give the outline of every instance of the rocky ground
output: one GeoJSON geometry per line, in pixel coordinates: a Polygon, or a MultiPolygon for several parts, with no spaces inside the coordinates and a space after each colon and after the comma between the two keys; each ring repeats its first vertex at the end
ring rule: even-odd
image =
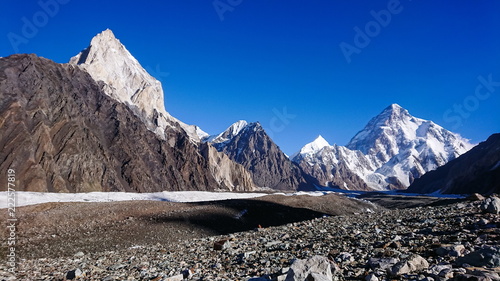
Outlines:
{"type": "MultiPolygon", "coordinates": [[[[338,197],[284,199],[271,197],[267,199],[211,203],[191,205],[159,202],[148,212],[157,213],[159,206],[165,210],[164,215],[122,217],[118,205],[111,214],[109,207],[98,209],[103,219],[97,221],[99,226],[87,241],[98,244],[101,249],[73,247],[71,241],[43,240],[51,229],[61,229],[50,225],[39,233],[40,238],[27,247],[32,253],[19,265],[16,278],[9,277],[5,263],[0,266],[1,278],[7,280],[61,280],[67,279],[92,280],[283,280],[424,280],[499,280],[500,264],[500,216],[480,210],[480,201],[453,203],[428,201],[432,206],[395,209],[386,209],[358,200],[348,200],[351,206],[338,209],[338,197]],[[138,238],[137,242],[118,242],[141,233],[149,238],[138,238]],[[123,230],[123,235],[110,238],[118,232],[104,232],[105,227],[123,230]],[[191,212],[205,213],[208,217],[200,222],[191,212]],[[227,223],[238,226],[237,221],[245,228],[223,227],[227,223]],[[316,210],[303,209],[316,201],[316,210]],[[263,209],[259,216],[253,215],[258,209],[263,209]],[[338,212],[332,216],[324,216],[328,212],[338,212]],[[100,237],[95,237],[101,233],[103,242],[99,244],[100,237]],[[141,225],[148,231],[139,232],[141,225]],[[286,224],[273,227],[280,221],[286,224]],[[208,216],[219,212],[220,216],[208,216]],[[258,220],[264,222],[259,228],[258,220]],[[37,246],[45,250],[37,251],[37,246]]],[[[61,206],[27,206],[34,209],[30,214],[47,212],[51,214],[62,213],[61,206]]],[[[88,214],[81,213],[81,222],[57,222],[70,228],[80,223],[91,223],[88,214]]],[[[84,243],[86,233],[74,236],[74,244],[84,243]]],[[[386,198],[380,202],[396,202],[398,198],[386,198]]],[[[64,204],[62,209],[68,214],[71,208],[64,204]]],[[[82,204],[80,208],[88,207],[91,214],[91,204],[82,204]]],[[[32,224],[42,223],[33,219],[32,224]]],[[[111,207],[115,203],[103,203],[111,207]]]]}

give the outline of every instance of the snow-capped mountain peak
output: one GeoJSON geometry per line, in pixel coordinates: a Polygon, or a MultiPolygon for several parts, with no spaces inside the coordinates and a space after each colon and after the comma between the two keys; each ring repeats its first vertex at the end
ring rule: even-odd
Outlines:
{"type": "Polygon", "coordinates": [[[307,144],[300,149],[300,151],[292,155],[291,159],[293,159],[299,155],[305,156],[306,155],[311,155],[316,153],[325,147],[330,146],[330,145],[320,134],[315,140],[307,144]]]}
{"type": "MultiPolygon", "coordinates": [[[[386,108],[379,114],[370,120],[363,130],[357,133],[346,147],[331,147],[330,149],[314,150],[311,144],[307,145],[296,155],[292,159],[299,163],[306,162],[301,167],[315,170],[316,164],[323,165],[322,170],[332,170],[332,173],[337,173],[339,168],[335,168],[342,162],[346,162],[349,169],[357,174],[370,187],[374,189],[400,188],[406,188],[417,178],[427,172],[445,164],[449,161],[468,151],[473,145],[459,135],[451,132],[431,121],[414,117],[405,109],[397,104],[392,104],[386,108]]],[[[318,171],[310,171],[310,174],[321,174],[323,179],[328,180],[328,176],[322,174],[318,171]]]]}
{"type": "MultiPolygon", "coordinates": [[[[249,125],[248,121],[243,120],[239,120],[230,126],[223,132],[217,135],[215,135],[205,139],[206,142],[215,143],[221,143],[226,142],[230,140],[240,133],[243,129],[249,125]]],[[[249,123],[252,124],[254,123],[249,123]]]]}

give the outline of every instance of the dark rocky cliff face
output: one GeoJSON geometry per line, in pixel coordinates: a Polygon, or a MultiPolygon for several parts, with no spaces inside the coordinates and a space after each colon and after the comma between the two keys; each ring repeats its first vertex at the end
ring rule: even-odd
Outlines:
{"type": "Polygon", "coordinates": [[[196,145],[191,142],[185,132],[175,128],[166,128],[167,140],[161,140],[152,132],[147,130],[143,123],[131,111],[127,106],[112,99],[100,91],[103,85],[99,85],[85,72],[74,66],[57,64],[49,60],[32,55],[14,55],[7,58],[0,58],[0,170],[15,169],[17,181],[17,190],[61,192],[115,191],[151,192],[165,190],[210,190],[224,187],[219,186],[210,173],[207,161],[201,156],[196,145]]]}
{"type": "Polygon", "coordinates": [[[407,190],[407,192],[424,193],[434,192],[439,190],[443,193],[452,194],[459,194],[480,193],[485,194],[500,193],[500,134],[494,134],[485,141],[481,143],[456,159],[437,169],[427,173],[413,183],[407,190]]]}
{"type": "Polygon", "coordinates": [[[247,126],[239,133],[227,142],[213,144],[218,150],[223,152],[227,155],[234,161],[242,165],[252,174],[252,179],[257,186],[263,187],[267,187],[278,190],[287,190],[312,189],[311,179],[306,179],[305,175],[298,166],[291,161],[269,137],[259,123],[252,123],[247,126]]]}

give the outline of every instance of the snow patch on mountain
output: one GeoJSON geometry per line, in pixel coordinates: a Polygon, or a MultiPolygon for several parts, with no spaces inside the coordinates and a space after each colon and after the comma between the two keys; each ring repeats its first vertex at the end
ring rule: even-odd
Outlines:
{"type": "Polygon", "coordinates": [[[292,155],[291,159],[295,158],[296,157],[300,154],[304,157],[307,155],[312,155],[320,151],[321,149],[330,145],[320,134],[314,141],[307,144],[303,147],[302,147],[300,151],[292,155]]]}
{"type": "Polygon", "coordinates": [[[244,120],[239,120],[230,126],[223,132],[217,135],[211,136],[205,140],[206,142],[215,143],[222,143],[226,142],[230,140],[240,133],[247,125],[248,127],[248,122],[244,120]]]}

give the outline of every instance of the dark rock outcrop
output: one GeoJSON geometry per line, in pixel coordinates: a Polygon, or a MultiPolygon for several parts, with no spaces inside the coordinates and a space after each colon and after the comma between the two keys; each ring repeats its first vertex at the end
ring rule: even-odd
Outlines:
{"type": "Polygon", "coordinates": [[[226,141],[219,143],[212,143],[217,150],[225,153],[229,158],[245,167],[252,175],[253,181],[257,186],[280,190],[310,189],[312,185],[298,166],[289,159],[272,140],[266,133],[260,124],[256,123],[250,123],[242,129],[237,134],[226,141]]]}
{"type": "Polygon", "coordinates": [[[62,65],[34,55],[14,55],[0,59],[0,170],[5,171],[10,168],[15,170],[17,183],[16,190],[61,192],[119,191],[151,192],[165,190],[210,190],[227,187],[218,184],[210,172],[208,163],[199,152],[198,147],[191,142],[185,131],[173,127],[165,128],[166,139],[162,140],[154,133],[148,130],[142,121],[125,105],[114,100],[101,91],[102,86],[93,80],[89,74],[74,66],[66,64],[62,65]]]}
{"type": "Polygon", "coordinates": [[[465,194],[478,193],[485,194],[500,193],[500,134],[494,134],[485,141],[481,143],[456,159],[435,170],[427,173],[413,183],[407,190],[407,192],[418,193],[431,193],[437,191],[448,194],[465,194]]]}

